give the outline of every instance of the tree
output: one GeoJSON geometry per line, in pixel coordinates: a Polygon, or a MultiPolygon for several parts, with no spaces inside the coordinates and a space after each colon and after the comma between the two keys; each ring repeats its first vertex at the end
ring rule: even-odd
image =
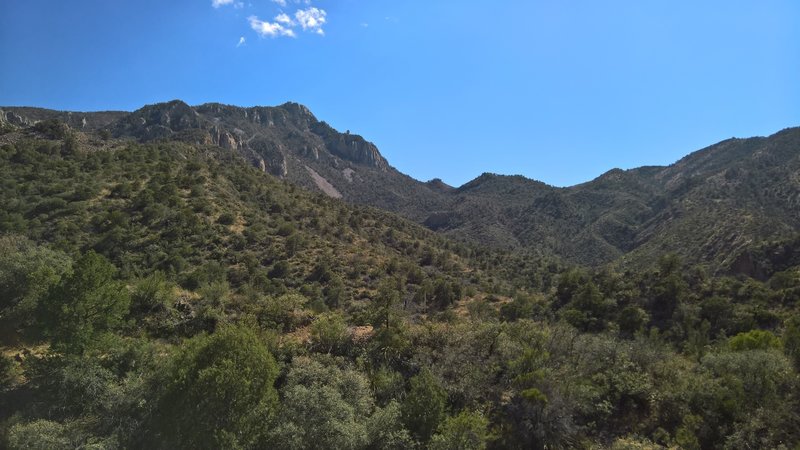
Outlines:
{"type": "Polygon", "coordinates": [[[311,338],[313,346],[320,351],[330,353],[341,349],[346,343],[348,336],[347,326],[341,313],[335,312],[320,314],[311,326],[311,338]]]}
{"type": "Polygon", "coordinates": [[[293,360],[282,391],[283,405],[276,427],[266,448],[295,449],[354,449],[367,447],[369,439],[367,424],[374,409],[374,403],[368,381],[362,374],[344,365],[341,359],[323,356],[318,358],[297,357],[293,360]]]}
{"type": "Polygon", "coordinates": [[[786,321],[786,327],[783,336],[783,344],[785,353],[791,358],[795,366],[796,370],[800,371],[800,315],[796,315],[786,321]]]}
{"type": "Polygon", "coordinates": [[[116,268],[102,256],[90,251],[81,257],[75,264],[74,270],[49,292],[47,296],[39,306],[39,317],[44,334],[52,340],[55,349],[71,352],[81,352],[89,345],[98,333],[112,330],[121,323],[128,312],[130,300],[128,292],[124,284],[114,280],[116,268]]]}
{"type": "Polygon", "coordinates": [[[659,261],[659,269],[658,278],[654,284],[650,304],[650,312],[652,319],[653,325],[662,330],[668,329],[672,322],[673,315],[678,306],[683,300],[688,286],[681,276],[680,270],[681,262],[679,258],[673,254],[669,254],[662,257],[659,261]]]}
{"type": "Polygon", "coordinates": [[[26,322],[34,312],[40,299],[45,296],[50,288],[58,283],[63,275],[69,268],[71,261],[67,255],[36,245],[25,237],[9,235],[0,237],[0,316],[13,312],[20,322],[26,322]]]}
{"type": "Polygon", "coordinates": [[[382,281],[378,289],[378,294],[371,305],[372,309],[372,323],[375,328],[390,328],[394,322],[395,317],[394,310],[400,299],[400,294],[395,280],[390,277],[382,281]]]}
{"type": "Polygon", "coordinates": [[[445,417],[445,410],[447,398],[447,393],[430,370],[424,368],[419,374],[411,378],[409,382],[410,386],[409,392],[403,401],[401,409],[403,422],[415,437],[422,442],[427,442],[445,417]]]}
{"type": "Polygon", "coordinates": [[[69,435],[66,429],[62,424],[42,419],[26,423],[21,423],[13,425],[8,432],[7,444],[9,449],[16,450],[64,450],[76,448],[78,446],[69,435]]]}
{"type": "Polygon", "coordinates": [[[439,432],[432,437],[429,447],[432,450],[481,450],[486,448],[488,437],[488,420],[481,414],[464,410],[456,416],[447,418],[440,428],[439,432]]]}
{"type": "Polygon", "coordinates": [[[166,381],[166,392],[161,400],[159,410],[152,422],[153,432],[151,445],[158,448],[234,448],[251,446],[266,434],[269,423],[277,407],[277,393],[273,385],[278,374],[277,363],[263,340],[251,329],[231,326],[223,328],[209,336],[204,335],[189,340],[173,360],[166,381]]]}
{"type": "Polygon", "coordinates": [[[781,341],[775,335],[768,331],[762,330],[753,330],[744,333],[740,333],[729,339],[729,344],[732,350],[737,351],[758,350],[779,349],[781,346],[781,341]]]}

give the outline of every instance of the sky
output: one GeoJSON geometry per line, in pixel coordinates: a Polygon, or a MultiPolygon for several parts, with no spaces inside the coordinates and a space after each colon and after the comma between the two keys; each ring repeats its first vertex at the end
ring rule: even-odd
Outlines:
{"type": "Polygon", "coordinates": [[[537,0],[137,0],[0,0],[0,105],[34,106],[73,111],[134,110],[146,104],[181,99],[190,104],[216,102],[245,106],[270,106],[292,101],[307,105],[318,119],[371,140],[394,167],[422,181],[437,177],[456,187],[486,172],[521,175],[563,187],[591,180],[610,169],[669,164],[688,153],[727,138],[772,134],[786,127],[800,126],[800,2],[792,0],[621,1],[537,0]]]}

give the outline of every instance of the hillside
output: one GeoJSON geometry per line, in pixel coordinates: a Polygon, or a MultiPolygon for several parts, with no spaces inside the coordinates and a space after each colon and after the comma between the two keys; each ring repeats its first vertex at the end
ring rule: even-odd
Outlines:
{"type": "MultiPolygon", "coordinates": [[[[727,142],[693,155],[671,167],[612,171],[585,185],[560,190],[528,179],[487,174],[457,189],[438,181],[419,183],[394,171],[371,145],[357,136],[335,133],[297,105],[247,109],[208,105],[194,108],[175,102],[128,114],[106,113],[96,117],[34,110],[40,119],[10,121],[5,110],[0,146],[0,445],[12,449],[231,448],[472,449],[792,448],[800,442],[800,263],[797,238],[766,240],[785,232],[744,227],[733,213],[763,207],[766,215],[752,223],[788,223],[797,213],[770,209],[792,200],[794,181],[772,179],[795,167],[794,129],[766,139],[727,142]],[[664,236],[677,236],[676,248],[686,248],[681,228],[696,226],[685,217],[726,221],[714,230],[753,233],[763,244],[746,246],[733,265],[757,278],[719,276],[652,245],[664,236]],[[654,266],[568,267],[550,252],[580,260],[606,244],[608,259],[624,248],[640,262],[656,258],[654,266]],[[394,213],[357,203],[366,198],[395,200],[439,233],[394,213]],[[479,239],[489,233],[498,241],[516,239],[514,252],[452,240],[448,235],[479,239]],[[431,192],[430,213],[424,218],[412,192],[431,192]],[[640,245],[627,247],[643,229],[656,233],[640,245]],[[719,203],[719,213],[707,217],[698,207],[719,203]],[[400,180],[380,189],[374,180],[400,180]],[[285,170],[269,169],[274,161],[285,161],[285,170]],[[338,185],[336,172],[354,179],[338,185]],[[777,186],[764,193],[752,186],[777,186]]],[[[723,258],[734,246],[700,249],[723,258]]],[[[709,230],[689,228],[704,240],[709,230]]]]}
{"type": "Polygon", "coordinates": [[[707,264],[713,271],[731,271],[734,260],[751,246],[772,240],[792,238],[800,225],[800,129],[788,129],[767,138],[730,139],[693,153],[670,166],[610,171],[589,182],[566,188],[557,188],[518,176],[485,174],[456,189],[435,180],[424,184],[393,169],[374,145],[358,135],[337,132],[301,105],[289,103],[276,107],[243,108],[212,103],[193,107],[177,101],[147,106],[132,113],[64,113],[31,108],[2,108],[0,122],[10,127],[30,126],[38,120],[60,119],[74,129],[94,130],[139,142],[178,141],[193,145],[212,145],[236,152],[260,169],[308,189],[357,204],[368,205],[395,212],[455,239],[511,250],[523,248],[534,253],[584,265],[620,264],[624,266],[653,265],[663,252],[675,252],[690,262],[707,264]]]}

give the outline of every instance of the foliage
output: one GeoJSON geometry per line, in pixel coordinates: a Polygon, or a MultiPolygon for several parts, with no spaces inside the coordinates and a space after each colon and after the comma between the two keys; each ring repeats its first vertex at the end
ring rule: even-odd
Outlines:
{"type": "Polygon", "coordinates": [[[73,352],[82,352],[99,333],[111,330],[120,325],[129,308],[129,293],[123,284],[114,280],[117,269],[102,256],[90,251],[76,261],[72,273],[68,274],[58,285],[54,286],[40,303],[38,316],[43,330],[57,348],[73,352]]]}
{"type": "Polygon", "coordinates": [[[467,411],[463,411],[455,417],[450,417],[445,420],[440,427],[440,431],[432,437],[429,448],[437,450],[481,450],[486,448],[489,434],[488,429],[489,421],[484,417],[481,414],[467,411]]]}
{"type": "Polygon", "coordinates": [[[445,409],[447,398],[447,394],[433,374],[428,369],[424,369],[409,380],[409,390],[402,404],[402,418],[405,425],[417,439],[423,442],[427,442],[445,418],[445,409]]]}
{"type": "Polygon", "coordinates": [[[740,333],[734,336],[729,339],[729,345],[733,351],[738,351],[759,350],[778,349],[781,347],[781,343],[780,339],[770,332],[765,330],[752,330],[745,333],[740,333]]]}
{"type": "Polygon", "coordinates": [[[277,425],[272,435],[272,445],[278,448],[339,448],[346,449],[363,448],[368,444],[370,437],[368,426],[370,416],[375,412],[367,378],[349,367],[339,367],[342,361],[319,359],[295,358],[287,375],[286,384],[282,390],[282,407],[277,425]]]}
{"type": "MultiPolygon", "coordinates": [[[[50,121],[36,129],[15,128],[4,135],[0,151],[0,326],[0,377],[0,446],[15,448],[602,448],[791,448],[800,442],[800,327],[797,238],[776,237],[787,227],[761,228],[743,218],[753,199],[740,173],[708,178],[743,199],[733,216],[721,190],[709,204],[702,181],[678,177],[681,168],[651,169],[671,179],[669,196],[645,172],[614,172],[580,188],[557,191],[514,177],[483,176],[456,193],[463,202],[452,216],[439,197],[425,198],[410,184],[392,194],[398,210],[413,216],[422,201],[445,212],[428,223],[442,227],[441,235],[387,212],[334,200],[296,188],[293,167],[284,181],[260,171],[238,153],[212,146],[201,128],[142,143],[115,138],[126,129],[80,131],[50,121]],[[534,242],[573,261],[607,261],[624,250],[627,256],[606,267],[572,267],[537,250],[496,250],[449,238],[486,232],[486,240],[534,242]],[[531,210],[547,212],[540,221],[519,226],[531,210]],[[465,231],[461,219],[478,225],[465,231]],[[635,234],[639,248],[626,247],[635,234]]],[[[367,204],[388,201],[353,192],[359,187],[395,176],[352,163],[359,180],[345,189],[345,198],[367,204]]],[[[766,189],[758,204],[774,219],[775,193],[766,189]]],[[[308,162],[326,178],[341,176],[341,168],[308,162]]],[[[787,160],[774,146],[753,144],[776,161],[787,160]]],[[[261,141],[254,151],[267,160],[271,148],[261,141]]],[[[221,105],[215,114],[227,122],[234,113],[221,105]]],[[[774,188],[791,188],[776,171],[774,188]]],[[[298,127],[289,138],[300,142],[307,131],[298,127]]],[[[239,121],[247,134],[257,124],[239,121]]],[[[796,191],[782,190],[780,196],[790,200],[796,191]]]]}
{"type": "Polygon", "coordinates": [[[268,431],[267,427],[277,408],[277,394],[273,385],[278,373],[277,365],[265,342],[253,331],[242,327],[224,327],[212,335],[193,338],[175,357],[165,380],[165,393],[151,424],[154,434],[149,437],[150,445],[165,448],[188,446],[195,448],[250,447],[268,431]]]}

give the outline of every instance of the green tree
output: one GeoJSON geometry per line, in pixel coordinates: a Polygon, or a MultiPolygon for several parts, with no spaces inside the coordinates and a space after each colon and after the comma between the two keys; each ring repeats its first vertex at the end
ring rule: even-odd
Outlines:
{"type": "Polygon", "coordinates": [[[395,279],[387,278],[382,281],[378,289],[378,293],[371,305],[372,313],[372,323],[375,328],[390,328],[394,324],[396,315],[395,311],[400,299],[400,293],[395,279]]]}
{"type": "Polygon", "coordinates": [[[324,356],[317,358],[297,357],[293,360],[281,393],[283,399],[281,412],[275,429],[272,434],[268,447],[284,449],[354,449],[366,447],[369,441],[367,424],[374,409],[374,402],[368,381],[362,374],[348,367],[342,359],[324,356]]]}
{"type": "Polygon", "coordinates": [[[796,315],[787,320],[785,330],[783,334],[783,345],[785,353],[791,358],[797,370],[800,371],[800,315],[796,315]]]}
{"type": "Polygon", "coordinates": [[[489,433],[488,428],[489,422],[484,416],[478,413],[465,410],[456,416],[447,418],[441,426],[438,433],[433,436],[429,445],[429,449],[434,450],[482,450],[486,448],[489,433]]]}
{"type": "Polygon", "coordinates": [[[729,344],[732,350],[737,351],[757,350],[778,349],[781,347],[781,343],[780,339],[770,332],[763,330],[751,330],[751,331],[737,334],[729,339],[729,344]]]}
{"type": "Polygon", "coordinates": [[[10,450],[67,450],[76,448],[77,444],[69,435],[63,424],[41,419],[26,423],[14,424],[8,432],[7,445],[10,450]]]}
{"type": "Polygon", "coordinates": [[[128,312],[130,300],[128,292],[124,284],[115,280],[116,268],[102,256],[90,251],[76,261],[73,272],[67,276],[51,290],[39,306],[39,317],[44,334],[52,340],[55,349],[81,353],[99,333],[109,331],[120,325],[128,312]]]}
{"type": "Polygon", "coordinates": [[[348,330],[343,316],[337,312],[330,312],[318,316],[311,326],[311,339],[313,347],[321,352],[330,353],[343,349],[348,338],[348,330]]]}
{"type": "Polygon", "coordinates": [[[200,336],[188,341],[173,360],[166,381],[166,390],[152,424],[153,430],[149,445],[160,448],[235,448],[252,446],[265,435],[271,419],[277,407],[277,393],[273,385],[278,373],[277,363],[264,342],[252,329],[231,326],[222,328],[214,334],[200,336]]]}
{"type": "Polygon", "coordinates": [[[403,401],[401,409],[403,422],[415,437],[422,442],[427,442],[444,419],[447,396],[446,392],[432,372],[424,368],[419,374],[409,380],[410,389],[403,401]]]}
{"type": "Polygon", "coordinates": [[[680,272],[681,262],[678,256],[673,254],[669,254],[662,257],[659,261],[659,271],[651,292],[650,313],[653,324],[661,330],[667,330],[671,325],[673,316],[676,310],[685,297],[687,289],[687,284],[683,279],[680,272]]]}
{"type": "Polygon", "coordinates": [[[69,269],[71,262],[68,256],[42,246],[38,246],[25,237],[9,235],[0,237],[0,318],[9,314],[15,314],[17,323],[25,323],[35,311],[38,303],[51,287],[57,284],[65,272],[69,269]]]}

